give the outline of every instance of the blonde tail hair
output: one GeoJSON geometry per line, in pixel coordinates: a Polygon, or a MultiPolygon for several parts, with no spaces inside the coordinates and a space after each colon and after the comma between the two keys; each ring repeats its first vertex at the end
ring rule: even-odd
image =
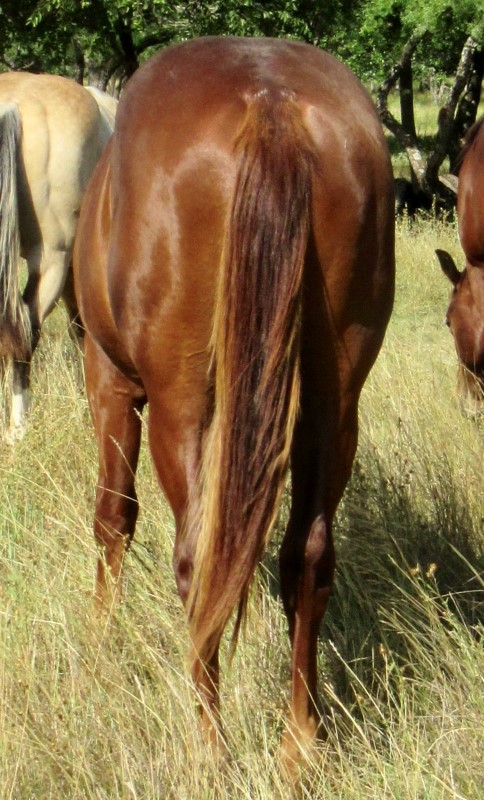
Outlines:
{"type": "Polygon", "coordinates": [[[245,123],[236,143],[238,165],[216,301],[212,343],[214,379],[213,415],[204,440],[197,495],[198,513],[195,517],[197,544],[189,608],[193,658],[207,661],[213,654],[233,610],[238,607],[234,644],[245,609],[251,580],[277,515],[288,467],[291,442],[299,405],[299,338],[302,298],[302,280],[309,232],[313,175],[316,168],[314,149],[300,110],[291,95],[260,93],[249,100],[245,123]]]}
{"type": "Polygon", "coordinates": [[[28,313],[19,293],[20,239],[19,229],[17,183],[17,157],[21,132],[21,122],[18,108],[14,103],[0,107],[0,356],[10,356],[21,361],[26,358],[30,349],[31,334],[28,313]]]}

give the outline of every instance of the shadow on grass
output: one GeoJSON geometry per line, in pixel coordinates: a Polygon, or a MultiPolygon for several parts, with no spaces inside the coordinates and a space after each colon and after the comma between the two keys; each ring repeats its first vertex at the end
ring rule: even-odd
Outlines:
{"type": "MultiPolygon", "coordinates": [[[[400,468],[389,471],[378,457],[378,453],[367,447],[357,459],[335,523],[336,571],[333,593],[322,626],[320,637],[325,661],[324,673],[344,706],[353,706],[357,690],[382,692],[381,671],[388,669],[389,653],[395,668],[395,680],[415,676],[422,667],[420,655],[432,653],[436,672],[446,656],[440,650],[447,634],[457,630],[463,638],[475,639],[481,634],[484,621],[484,559],[478,545],[478,531],[449,469],[444,473],[445,464],[439,464],[440,480],[428,481],[426,503],[418,502],[411,468],[400,468]]],[[[290,501],[287,495],[275,540],[263,561],[263,579],[273,596],[279,596],[278,550],[290,501]]]]}
{"type": "MultiPolygon", "coordinates": [[[[406,158],[405,152],[402,151],[402,147],[394,135],[387,133],[386,138],[387,144],[392,158],[401,157],[402,159],[406,158]]],[[[421,151],[425,158],[428,156],[435,146],[435,137],[431,135],[418,136],[418,143],[421,151]]]]}

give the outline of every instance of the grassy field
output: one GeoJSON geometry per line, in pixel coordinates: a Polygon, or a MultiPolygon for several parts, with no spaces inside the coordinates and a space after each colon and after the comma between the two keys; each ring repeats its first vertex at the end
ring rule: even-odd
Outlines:
{"type": "MultiPolygon", "coordinates": [[[[95,552],[91,530],[97,463],[87,404],[76,375],[76,365],[60,308],[48,321],[35,361],[33,381],[35,397],[31,429],[14,451],[0,444],[0,797],[6,800],[89,798],[116,800],[232,798],[288,800],[292,792],[279,773],[277,753],[288,689],[289,653],[285,622],[277,592],[276,554],[287,511],[284,507],[269,550],[258,573],[250,608],[249,627],[230,669],[223,669],[223,715],[232,757],[222,770],[211,763],[199,741],[193,696],[185,668],[186,628],[171,569],[173,525],[144,448],[139,471],[140,516],[135,544],[126,562],[125,601],[111,622],[101,625],[92,617],[92,592],[95,552]]],[[[329,735],[318,762],[303,771],[298,798],[340,800],[477,800],[484,795],[482,752],[484,707],[482,631],[483,587],[482,425],[460,414],[455,394],[456,363],[451,337],[443,323],[448,288],[432,250],[445,246],[461,264],[456,228],[428,222],[409,227],[404,221],[398,228],[397,249],[398,280],[395,309],[383,350],[366,386],[361,403],[361,437],[354,473],[338,514],[336,533],[338,565],[335,589],[320,638],[320,671],[329,735]]]]}

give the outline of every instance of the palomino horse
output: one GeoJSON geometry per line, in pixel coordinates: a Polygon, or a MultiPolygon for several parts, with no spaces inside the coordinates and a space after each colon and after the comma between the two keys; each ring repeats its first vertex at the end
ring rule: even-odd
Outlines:
{"type": "Polygon", "coordinates": [[[458,383],[463,405],[470,411],[476,413],[484,408],[484,116],[469,130],[460,158],[460,162],[457,207],[460,242],[466,258],[466,268],[460,273],[450,253],[443,250],[436,250],[442,269],[453,285],[451,298],[446,317],[446,321],[453,335],[459,362],[459,376],[458,383]]]}
{"type": "Polygon", "coordinates": [[[89,178],[112,131],[115,99],[104,97],[102,92],[89,93],[73,81],[57,76],[22,73],[0,74],[0,356],[13,356],[13,397],[7,440],[12,442],[23,435],[29,405],[30,361],[40,335],[41,324],[62,294],[72,321],[77,315],[70,265],[74,238],[81,201],[89,178]],[[22,299],[19,293],[19,254],[26,259],[28,277],[22,299]]]}
{"type": "Polygon", "coordinates": [[[187,607],[192,644],[192,675],[199,691],[202,727],[208,740],[221,743],[218,712],[219,642],[233,610],[237,609],[236,632],[245,609],[250,583],[276,516],[290,459],[292,472],[292,512],[280,555],[281,589],[292,645],[292,699],[283,752],[291,758],[315,737],[318,727],[316,664],[318,627],[327,605],[334,570],[332,519],[350,474],[357,441],[357,408],[360,391],[380,348],[392,305],[394,286],[394,201],[392,171],[381,128],[369,98],[354,76],[333,57],[308,45],[282,40],[208,37],[169,47],[150,59],[131,79],[120,102],[114,135],[95,171],[83,203],[74,256],[75,287],[86,332],[85,361],[87,389],[99,450],[99,472],[94,525],[98,547],[97,596],[102,605],[115,595],[125,552],[134,533],[138,507],[134,482],[140,443],[140,410],[148,403],[149,445],[159,480],[173,510],[176,526],[174,564],[178,590],[187,607]]]}
{"type": "Polygon", "coordinates": [[[117,110],[118,100],[104,91],[94,86],[86,86],[85,89],[93,96],[97,103],[101,114],[105,121],[109,129],[109,133],[113,132],[117,110]]]}

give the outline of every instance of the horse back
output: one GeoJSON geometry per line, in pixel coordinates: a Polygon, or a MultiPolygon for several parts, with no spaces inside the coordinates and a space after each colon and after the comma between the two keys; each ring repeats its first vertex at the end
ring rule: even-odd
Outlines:
{"type": "MultiPolygon", "coordinates": [[[[394,282],[394,198],[391,166],[378,117],[366,92],[348,70],[329,55],[307,45],[281,40],[206,38],[167,48],[136,71],[120,101],[112,143],[88,190],[81,214],[75,258],[76,282],[87,332],[86,377],[100,451],[100,491],[97,504],[98,538],[118,576],[120,559],[104,534],[120,518],[111,501],[114,496],[135,498],[132,485],[139,441],[139,401],[149,403],[148,438],[158,477],[173,511],[176,525],[175,564],[178,589],[189,610],[194,679],[215,706],[218,644],[233,608],[238,608],[236,631],[245,609],[251,579],[276,517],[291,457],[294,502],[284,560],[284,602],[293,635],[295,712],[311,736],[317,725],[310,718],[308,696],[315,697],[315,637],[327,600],[334,562],[331,540],[332,517],[349,476],[356,446],[358,394],[381,345],[392,305],[394,282]],[[131,425],[115,454],[111,442],[130,418],[131,425]]],[[[104,567],[100,564],[98,585],[104,593],[104,567]]],[[[118,530],[129,539],[133,522],[118,530]]]]}
{"type": "Polygon", "coordinates": [[[115,119],[117,111],[118,100],[108,93],[96,87],[90,86],[86,86],[85,89],[95,99],[100,111],[104,124],[106,141],[110,138],[115,124],[115,119]]]}
{"type": "Polygon", "coordinates": [[[458,206],[459,231],[462,247],[470,265],[484,265],[484,117],[482,117],[470,132],[470,136],[459,173],[458,206]]]}

